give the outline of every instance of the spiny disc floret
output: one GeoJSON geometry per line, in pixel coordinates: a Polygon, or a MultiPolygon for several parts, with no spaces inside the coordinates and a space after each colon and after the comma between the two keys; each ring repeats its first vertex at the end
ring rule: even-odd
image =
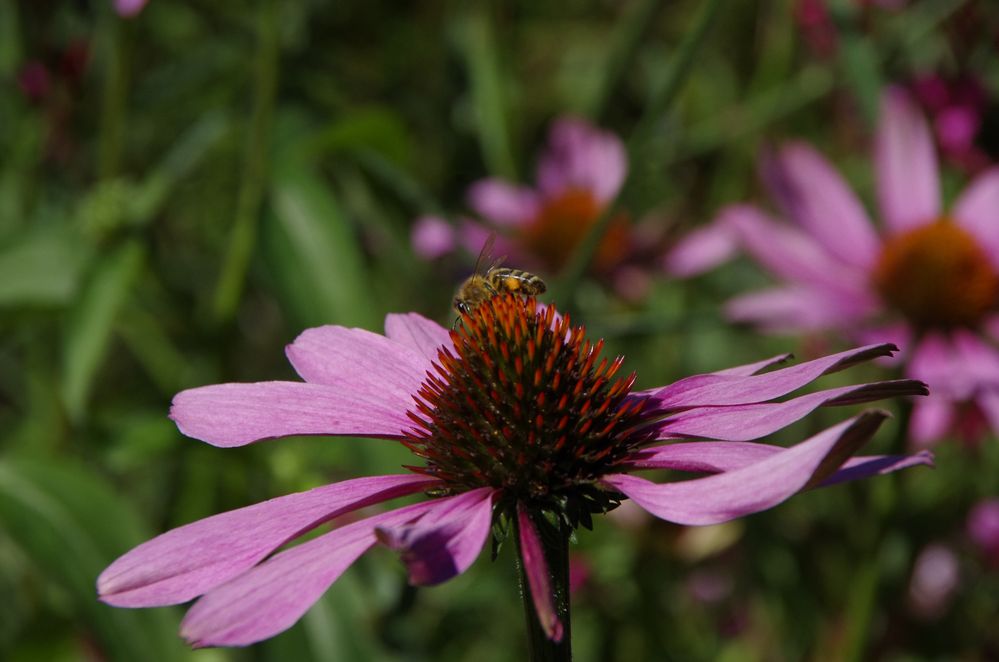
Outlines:
{"type": "Polygon", "coordinates": [[[541,508],[562,511],[582,509],[591,513],[614,505],[592,483],[643,441],[644,402],[628,394],[636,375],[614,378],[624,359],[599,358],[604,343],[586,340],[584,327],[572,327],[568,317],[557,319],[551,306],[539,311],[535,299],[503,294],[492,298],[461,317],[461,324],[451,332],[455,352],[444,349],[415,397],[415,410],[408,413],[415,424],[404,443],[427,464],[410,469],[439,478],[455,492],[486,486],[502,491],[503,498],[531,502],[541,508]]]}

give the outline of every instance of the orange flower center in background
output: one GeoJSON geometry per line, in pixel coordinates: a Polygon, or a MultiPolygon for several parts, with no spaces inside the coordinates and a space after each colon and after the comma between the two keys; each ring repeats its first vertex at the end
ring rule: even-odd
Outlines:
{"type": "Polygon", "coordinates": [[[899,234],[886,242],[874,272],[874,282],[884,301],[899,311],[919,328],[946,328],[975,326],[994,305],[999,294],[999,278],[987,255],[972,235],[948,219],[941,219],[934,223],[899,234]]]}
{"type": "MultiPolygon", "coordinates": [[[[540,258],[550,270],[557,271],[567,262],[572,253],[604,211],[604,206],[590,191],[582,189],[569,189],[557,197],[547,200],[537,215],[522,231],[522,240],[530,252],[540,258]]],[[[624,259],[628,246],[628,221],[624,215],[619,215],[612,220],[594,256],[593,265],[599,271],[609,270],[624,259]]]]}

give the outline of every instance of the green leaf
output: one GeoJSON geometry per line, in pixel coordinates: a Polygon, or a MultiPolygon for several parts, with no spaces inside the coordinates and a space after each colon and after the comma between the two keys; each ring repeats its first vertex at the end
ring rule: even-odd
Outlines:
{"type": "Polygon", "coordinates": [[[97,601],[95,581],[100,571],[119,555],[147,537],[127,502],[93,475],[75,465],[50,459],[43,463],[13,460],[0,461],[0,523],[6,534],[18,545],[46,579],[64,591],[75,620],[85,625],[99,643],[102,653],[112,660],[179,660],[190,657],[177,635],[178,613],[169,609],[131,610],[111,607],[97,601]]]}
{"type": "Polygon", "coordinates": [[[287,300],[305,324],[337,323],[373,327],[378,320],[367,294],[367,280],[358,240],[343,214],[333,193],[310,165],[288,159],[275,166],[272,196],[273,212],[267,223],[268,240],[267,245],[273,265],[273,274],[284,289],[287,300]]]}
{"type": "Polygon", "coordinates": [[[85,255],[79,241],[68,231],[59,229],[36,232],[22,236],[0,249],[0,306],[25,305],[59,305],[68,302],[77,288],[85,255]]]}
{"type": "Polygon", "coordinates": [[[63,365],[63,380],[62,395],[71,417],[78,418],[83,414],[90,389],[95,375],[107,351],[115,318],[139,274],[144,260],[144,248],[134,239],[121,245],[99,261],[75,308],[72,312],[65,334],[63,365]]]}

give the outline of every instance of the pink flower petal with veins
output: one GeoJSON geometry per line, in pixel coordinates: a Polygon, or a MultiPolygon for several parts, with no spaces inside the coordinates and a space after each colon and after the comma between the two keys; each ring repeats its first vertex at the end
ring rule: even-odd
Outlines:
{"type": "Polygon", "coordinates": [[[562,640],[563,626],[556,612],[550,578],[550,572],[537,531],[528,514],[518,505],[517,512],[521,554],[524,571],[534,608],[539,620],[549,639],[557,642],[562,640]]]}
{"type": "Polygon", "coordinates": [[[100,598],[109,604],[125,607],[158,606],[185,602],[245,572],[280,546],[326,521],[365,506],[427,489],[436,481],[413,474],[353,479],[278,498],[206,518],[164,533],[124,554],[103,571],[97,581],[100,598]]]}
{"type": "Polygon", "coordinates": [[[866,443],[887,415],[873,410],[828,429],[797,445],[742,468],[702,478],[671,483],[659,484],[625,474],[605,476],[602,482],[623,493],[652,514],[668,521],[691,525],[715,524],[773,507],[799,491],[828,479],[861,446],[866,443]]]}
{"type": "Polygon", "coordinates": [[[941,196],[937,157],[930,127],[909,97],[901,88],[890,88],[882,97],[875,147],[875,170],[878,200],[882,215],[890,230],[896,233],[935,221],[941,214],[941,196]]]}
{"type": "Polygon", "coordinates": [[[416,351],[427,360],[429,369],[429,362],[438,361],[438,350],[442,347],[450,350],[454,347],[448,330],[439,324],[416,313],[406,314],[390,314],[386,316],[385,325],[385,335],[389,338],[416,351]]]}
{"type": "Polygon", "coordinates": [[[402,400],[402,394],[385,391],[380,395],[372,389],[355,389],[307,383],[271,382],[218,384],[185,390],[174,396],[170,416],[183,434],[220,447],[240,446],[260,440],[291,435],[325,435],[397,438],[412,425],[405,413],[412,401],[402,400]]]}

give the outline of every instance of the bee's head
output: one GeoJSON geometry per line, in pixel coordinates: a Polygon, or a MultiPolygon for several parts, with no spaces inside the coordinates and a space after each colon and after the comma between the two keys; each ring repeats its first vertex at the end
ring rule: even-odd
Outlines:
{"type": "Polygon", "coordinates": [[[462,299],[456,296],[453,300],[452,304],[455,310],[460,314],[468,314],[470,311],[470,307],[467,302],[462,299]]]}

